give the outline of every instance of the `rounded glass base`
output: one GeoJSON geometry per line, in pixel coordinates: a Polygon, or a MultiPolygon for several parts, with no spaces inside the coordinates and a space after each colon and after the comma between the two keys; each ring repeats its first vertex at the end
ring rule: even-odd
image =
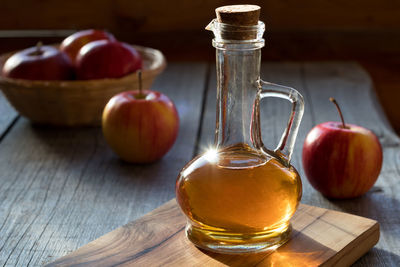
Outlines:
{"type": "Polygon", "coordinates": [[[238,254],[253,253],[271,250],[273,250],[279,247],[288,241],[291,233],[291,225],[287,223],[286,227],[282,227],[278,230],[253,233],[233,233],[201,229],[188,223],[186,227],[186,235],[191,242],[198,247],[213,252],[228,254],[238,254]]]}

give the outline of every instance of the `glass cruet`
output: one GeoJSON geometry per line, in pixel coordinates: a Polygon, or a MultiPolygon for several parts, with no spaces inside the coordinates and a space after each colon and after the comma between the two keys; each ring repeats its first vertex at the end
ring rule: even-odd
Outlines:
{"type": "Polygon", "coordinates": [[[233,254],[260,251],[275,248],[286,242],[290,235],[290,219],[296,211],[302,192],[301,181],[298,172],[289,163],[304,108],[303,98],[295,89],[262,81],[260,77],[261,48],[265,45],[262,36],[265,28],[264,23],[257,20],[256,25],[232,25],[214,20],[206,27],[214,33],[213,45],[216,49],[217,81],[217,106],[215,140],[214,147],[190,161],[181,171],[176,182],[176,193],[177,201],[187,218],[186,234],[189,240],[198,247],[216,252],[233,254]],[[275,97],[289,100],[292,104],[292,110],[286,128],[276,149],[270,150],[263,145],[260,126],[260,100],[267,97],[275,97]]]}

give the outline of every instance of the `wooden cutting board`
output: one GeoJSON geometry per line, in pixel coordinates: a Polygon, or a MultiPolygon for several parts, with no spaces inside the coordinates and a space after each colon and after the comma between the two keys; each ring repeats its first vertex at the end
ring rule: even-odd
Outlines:
{"type": "Polygon", "coordinates": [[[165,204],[139,219],[121,227],[97,239],[48,265],[55,266],[165,266],[287,266],[349,266],[376,244],[379,239],[379,224],[373,220],[336,211],[301,204],[292,220],[293,231],[290,241],[275,251],[243,255],[224,255],[202,251],[191,244],[186,238],[184,229],[186,221],[174,199],[165,204]]]}

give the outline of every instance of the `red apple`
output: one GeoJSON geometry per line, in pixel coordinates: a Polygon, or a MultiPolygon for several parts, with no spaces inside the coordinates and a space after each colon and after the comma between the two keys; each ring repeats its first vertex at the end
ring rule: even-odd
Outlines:
{"type": "Polygon", "coordinates": [[[119,78],[142,68],[142,60],[140,54],[130,45],[116,41],[102,40],[91,42],[81,48],[77,57],[76,66],[76,70],[78,79],[92,79],[115,78],[119,78]]]}
{"type": "Polygon", "coordinates": [[[2,75],[6,77],[17,79],[38,80],[68,80],[73,78],[74,76],[73,68],[70,60],[64,53],[51,46],[43,46],[39,43],[36,47],[32,47],[13,54],[5,63],[2,70],[2,75]]]}
{"type": "Polygon", "coordinates": [[[136,91],[131,91],[123,92],[112,97],[104,109],[102,119],[102,128],[105,139],[114,152],[121,158],[126,161],[134,163],[149,163],[157,160],[167,153],[174,143],[178,134],[179,124],[179,119],[177,111],[172,101],[164,94],[154,91],[147,90],[142,92],[136,91]]]}
{"type": "MultiPolygon", "coordinates": [[[[341,122],[327,122],[317,125],[308,133],[303,146],[302,157],[304,170],[309,181],[313,187],[327,197],[332,198],[351,198],[359,196],[367,192],[375,183],[379,175],[382,164],[382,149],[379,141],[375,134],[371,131],[362,127],[351,124],[345,124],[343,118],[341,122]]],[[[331,101],[336,102],[333,98],[331,101]]]]}
{"type": "Polygon", "coordinates": [[[71,35],[64,39],[60,46],[60,50],[66,53],[75,65],[76,58],[80,49],[85,45],[90,42],[100,40],[115,40],[115,37],[110,33],[105,31],[99,30],[90,29],[86,30],[79,31],[71,35]]]}

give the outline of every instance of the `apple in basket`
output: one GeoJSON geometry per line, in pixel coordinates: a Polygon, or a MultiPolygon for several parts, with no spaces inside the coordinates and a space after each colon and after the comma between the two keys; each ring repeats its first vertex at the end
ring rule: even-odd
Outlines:
{"type": "Polygon", "coordinates": [[[77,78],[82,80],[93,79],[115,78],[119,78],[136,71],[142,68],[142,60],[140,54],[131,46],[125,43],[114,40],[113,41],[107,40],[97,40],[99,41],[94,41],[87,44],[80,49],[76,61],[76,70],[77,78]]]}
{"type": "Polygon", "coordinates": [[[339,112],[342,122],[324,122],[314,127],[308,134],[304,143],[302,157],[304,170],[309,181],[313,187],[327,197],[332,198],[350,198],[359,196],[365,193],[373,186],[379,175],[382,164],[382,149],[379,140],[373,132],[365,128],[352,124],[345,124],[340,109],[335,100],[333,98],[329,99],[335,104],[339,112]]]}
{"type": "Polygon", "coordinates": [[[89,30],[84,30],[76,32],[72,34],[63,40],[60,46],[60,50],[67,54],[73,63],[75,64],[75,61],[80,49],[85,45],[93,41],[102,40],[115,40],[115,37],[110,33],[105,31],[92,29],[87,29],[89,30]]]}
{"type": "Polygon", "coordinates": [[[137,163],[147,163],[156,161],[166,154],[175,142],[178,133],[179,125],[179,117],[175,106],[171,100],[165,95],[159,92],[147,90],[141,91],[141,73],[139,70],[139,91],[128,91],[120,93],[111,98],[104,109],[102,119],[102,128],[105,139],[113,151],[122,159],[128,162],[137,163]]]}
{"type": "Polygon", "coordinates": [[[50,46],[44,46],[39,42],[36,47],[27,48],[14,54],[8,58],[3,67],[2,72],[3,76],[8,78],[32,80],[71,80],[74,76],[74,72],[72,64],[68,56],[54,47],[50,46]]]}

